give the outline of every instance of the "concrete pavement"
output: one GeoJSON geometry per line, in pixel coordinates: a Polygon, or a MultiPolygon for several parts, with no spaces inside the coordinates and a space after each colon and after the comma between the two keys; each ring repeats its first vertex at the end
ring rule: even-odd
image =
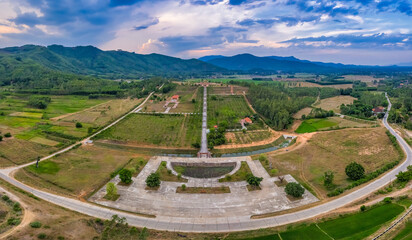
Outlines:
{"type": "MultiPolygon", "coordinates": [[[[15,180],[10,174],[13,171],[35,162],[15,167],[0,170],[0,177],[6,181],[38,197],[57,205],[98,218],[109,219],[112,215],[116,214],[121,217],[125,217],[130,225],[152,229],[187,232],[225,232],[250,230],[283,225],[312,218],[344,206],[373,192],[392,181],[396,179],[396,175],[401,171],[405,171],[412,161],[412,151],[408,144],[391,128],[387,122],[388,113],[386,113],[383,121],[384,125],[395,137],[406,154],[406,160],[378,179],[354,191],[343,196],[323,204],[310,208],[282,215],[260,219],[250,219],[249,217],[241,216],[223,218],[194,218],[189,222],[186,217],[174,218],[159,215],[155,218],[148,218],[103,207],[73,199],[53,194],[33,188],[15,180]]],[[[388,112],[392,106],[389,101],[388,112]]],[[[53,157],[51,156],[42,159],[53,157]]],[[[154,203],[157,200],[153,199],[154,203]]]]}

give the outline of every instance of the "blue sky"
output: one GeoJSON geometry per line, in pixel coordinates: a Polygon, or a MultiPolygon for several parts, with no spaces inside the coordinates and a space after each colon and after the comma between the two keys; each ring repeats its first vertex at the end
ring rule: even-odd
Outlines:
{"type": "Polygon", "coordinates": [[[260,56],[276,55],[281,56],[293,56],[303,59],[331,62],[377,65],[388,65],[412,61],[412,0],[343,0],[339,1],[319,0],[306,1],[302,0],[0,0],[0,47],[34,44],[46,45],[61,44],[66,46],[93,45],[106,50],[119,49],[145,54],[155,52],[185,58],[195,58],[206,55],[233,55],[247,52],[260,56]]]}

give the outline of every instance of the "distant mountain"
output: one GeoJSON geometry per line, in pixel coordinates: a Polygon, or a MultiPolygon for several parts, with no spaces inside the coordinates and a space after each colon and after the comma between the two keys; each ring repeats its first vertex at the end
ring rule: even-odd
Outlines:
{"type": "Polygon", "coordinates": [[[323,73],[365,73],[374,72],[397,71],[412,71],[412,68],[395,66],[390,66],[384,67],[376,66],[348,65],[337,63],[332,63],[314,62],[306,60],[301,60],[292,56],[288,57],[273,56],[259,57],[249,54],[240,54],[234,56],[228,57],[216,55],[212,56],[205,56],[198,59],[208,63],[231,70],[249,72],[291,72],[289,73],[298,72],[323,73]]]}
{"type": "Polygon", "coordinates": [[[407,66],[411,67],[412,66],[412,62],[406,62],[404,63],[400,63],[396,65],[398,66],[407,66]]]}
{"type": "Polygon", "coordinates": [[[66,47],[58,45],[52,45],[47,47],[32,45],[26,45],[21,47],[12,47],[0,49],[0,77],[18,75],[21,69],[31,68],[36,71],[51,71],[113,79],[120,78],[135,78],[150,75],[162,75],[171,76],[214,73],[224,71],[224,69],[196,59],[185,60],[158,54],[151,54],[145,55],[122,51],[104,51],[92,46],[66,47]],[[8,69],[13,71],[5,71],[8,69]]]}

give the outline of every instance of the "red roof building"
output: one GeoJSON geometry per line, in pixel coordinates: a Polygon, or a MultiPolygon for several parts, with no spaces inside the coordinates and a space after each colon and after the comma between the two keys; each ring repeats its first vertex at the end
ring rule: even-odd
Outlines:
{"type": "Polygon", "coordinates": [[[178,100],[179,99],[179,95],[173,95],[172,98],[174,100],[178,100]]]}
{"type": "Polygon", "coordinates": [[[244,121],[249,124],[252,124],[252,120],[248,117],[247,117],[243,119],[245,120],[244,121]]]}
{"type": "Polygon", "coordinates": [[[384,107],[377,107],[372,109],[373,113],[377,114],[380,113],[384,113],[384,107]]]}

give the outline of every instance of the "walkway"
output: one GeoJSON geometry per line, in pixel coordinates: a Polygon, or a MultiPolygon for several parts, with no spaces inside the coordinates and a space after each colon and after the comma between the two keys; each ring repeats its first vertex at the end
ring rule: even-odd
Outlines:
{"type": "Polygon", "coordinates": [[[207,158],[211,156],[211,154],[208,149],[207,132],[207,87],[208,86],[204,85],[203,104],[202,123],[202,129],[201,142],[201,146],[200,150],[198,154],[198,157],[202,158],[206,157],[207,158]]]}
{"type": "MultiPolygon", "coordinates": [[[[386,113],[383,121],[384,125],[395,137],[406,154],[406,161],[396,167],[380,178],[348,194],[336,199],[314,207],[282,215],[260,219],[252,219],[242,216],[223,218],[198,218],[192,219],[192,222],[188,223],[186,218],[180,218],[179,220],[175,218],[158,216],[155,218],[148,218],[107,208],[89,203],[49,193],[33,188],[15,180],[10,174],[13,171],[33,163],[34,162],[19,166],[0,170],[0,177],[6,181],[25,191],[29,192],[38,197],[57,205],[91,216],[104,219],[110,219],[112,215],[116,214],[121,217],[125,217],[130,225],[152,229],[187,232],[222,232],[241,231],[258,229],[283,225],[312,218],[344,206],[348,204],[372,193],[383,186],[396,179],[396,175],[401,171],[405,171],[412,161],[412,150],[402,137],[395,132],[389,125],[387,121],[388,113],[386,113]]],[[[388,112],[392,106],[389,101],[388,112]]],[[[42,159],[50,158],[50,156],[42,159]]]]}

